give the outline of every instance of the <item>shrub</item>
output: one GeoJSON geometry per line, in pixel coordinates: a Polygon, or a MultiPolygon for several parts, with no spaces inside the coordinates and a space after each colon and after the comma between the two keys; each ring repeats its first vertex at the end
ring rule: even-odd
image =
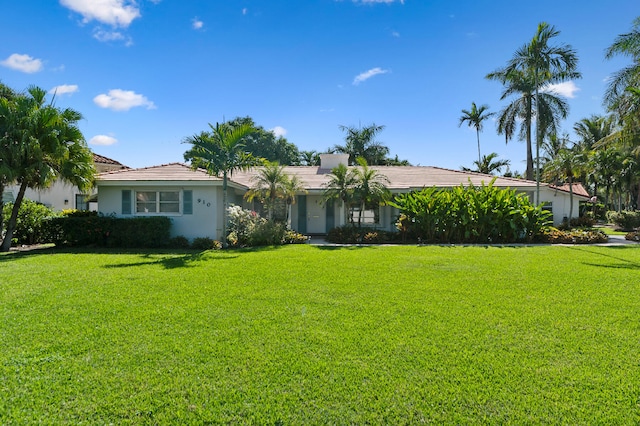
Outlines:
{"type": "Polygon", "coordinates": [[[198,237],[193,240],[191,247],[198,250],[210,250],[212,249],[217,250],[222,248],[222,244],[218,241],[207,237],[198,237]]]}
{"type": "Polygon", "coordinates": [[[625,235],[625,239],[631,241],[640,242],[640,231],[633,231],[635,232],[630,232],[625,235]]]}
{"type": "Polygon", "coordinates": [[[138,247],[165,247],[169,245],[171,222],[170,218],[162,216],[152,217],[118,218],[111,216],[83,216],[79,217],[61,217],[48,219],[46,225],[50,241],[60,245],[84,246],[89,245],[129,248],[138,247]]]}
{"type": "Polygon", "coordinates": [[[231,246],[236,247],[278,245],[289,243],[300,243],[306,241],[306,237],[293,231],[287,230],[286,225],[279,222],[268,221],[260,216],[254,211],[247,210],[243,209],[239,206],[232,206],[228,208],[228,215],[229,219],[227,240],[231,246]]]}
{"type": "Polygon", "coordinates": [[[575,230],[568,230],[566,231],[551,227],[542,232],[537,241],[555,244],[584,244],[605,243],[608,241],[608,237],[603,231],[591,229],[575,230]]]}
{"type": "Polygon", "coordinates": [[[189,248],[190,246],[189,240],[185,237],[180,235],[172,238],[169,241],[169,246],[173,248],[189,248]]]}
{"type": "MultiPolygon", "coordinates": [[[[45,228],[45,219],[56,216],[56,213],[51,209],[40,203],[27,199],[23,199],[19,209],[15,228],[12,241],[15,244],[23,244],[30,245],[48,242],[48,234],[45,228]]],[[[14,203],[6,203],[3,209],[3,224],[5,228],[10,218],[14,203]]]]}
{"type": "Polygon", "coordinates": [[[367,228],[359,228],[352,225],[346,225],[334,228],[329,231],[326,240],[333,243],[342,244],[377,244],[386,242],[397,241],[399,240],[399,233],[367,228]]]}
{"type": "Polygon", "coordinates": [[[389,203],[400,210],[400,217],[396,225],[404,237],[426,242],[457,243],[499,243],[525,241],[532,241],[548,224],[551,213],[543,210],[541,206],[534,206],[526,195],[513,190],[494,188],[492,183],[478,187],[470,184],[467,188],[462,185],[451,189],[426,188],[422,190],[396,196],[394,202],[389,203]]]}
{"type": "Polygon", "coordinates": [[[631,231],[637,228],[640,228],[640,211],[623,211],[619,212],[613,211],[608,211],[607,214],[607,219],[609,223],[613,223],[617,229],[624,231],[631,231]]]}

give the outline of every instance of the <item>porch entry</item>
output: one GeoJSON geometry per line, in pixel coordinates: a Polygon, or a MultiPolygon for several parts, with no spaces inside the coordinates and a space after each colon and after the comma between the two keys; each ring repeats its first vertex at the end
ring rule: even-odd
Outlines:
{"type": "Polygon", "coordinates": [[[298,232],[309,234],[325,234],[335,226],[335,211],[333,203],[331,202],[325,204],[323,198],[320,196],[307,195],[309,196],[300,196],[298,200],[298,232]]]}

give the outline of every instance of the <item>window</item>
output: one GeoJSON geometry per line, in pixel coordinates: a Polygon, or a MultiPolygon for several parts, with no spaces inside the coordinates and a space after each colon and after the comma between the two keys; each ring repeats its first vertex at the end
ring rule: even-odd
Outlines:
{"type": "Polygon", "coordinates": [[[546,211],[553,213],[553,202],[546,201],[548,202],[542,202],[542,209],[546,211]]]}
{"type": "Polygon", "coordinates": [[[88,211],[89,209],[88,195],[80,194],[76,194],[75,197],[75,208],[80,211],[88,211]]]}
{"type": "Polygon", "coordinates": [[[179,191],[138,191],[136,194],[136,213],[180,213],[180,195],[179,191]]]}
{"type": "Polygon", "coordinates": [[[360,206],[355,206],[350,208],[351,221],[354,223],[358,223],[359,219],[361,224],[378,224],[380,220],[380,209],[378,205],[369,207],[362,211],[362,215],[360,217],[360,206]]]}

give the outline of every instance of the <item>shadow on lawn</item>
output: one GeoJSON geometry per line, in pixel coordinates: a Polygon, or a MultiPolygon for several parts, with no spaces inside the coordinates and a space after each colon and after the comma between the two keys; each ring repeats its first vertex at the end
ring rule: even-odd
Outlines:
{"type": "Polygon", "coordinates": [[[634,250],[634,246],[609,246],[606,254],[600,251],[595,251],[589,250],[585,247],[569,247],[573,250],[581,251],[595,256],[599,256],[603,258],[613,260],[605,263],[595,263],[583,262],[584,265],[606,268],[619,269],[625,269],[640,270],[640,263],[629,260],[622,257],[615,256],[609,253],[618,252],[623,252],[626,250],[634,250]]]}

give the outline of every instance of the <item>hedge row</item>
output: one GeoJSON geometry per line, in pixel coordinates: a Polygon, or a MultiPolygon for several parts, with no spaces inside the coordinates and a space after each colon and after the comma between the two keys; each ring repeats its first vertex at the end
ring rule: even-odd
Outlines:
{"type": "Polygon", "coordinates": [[[98,246],[132,248],[137,247],[167,247],[170,243],[170,232],[171,222],[170,218],[161,216],[155,217],[119,218],[107,216],[71,216],[69,217],[58,217],[47,219],[45,227],[49,234],[49,240],[57,245],[83,246],[92,245],[98,246]]]}

